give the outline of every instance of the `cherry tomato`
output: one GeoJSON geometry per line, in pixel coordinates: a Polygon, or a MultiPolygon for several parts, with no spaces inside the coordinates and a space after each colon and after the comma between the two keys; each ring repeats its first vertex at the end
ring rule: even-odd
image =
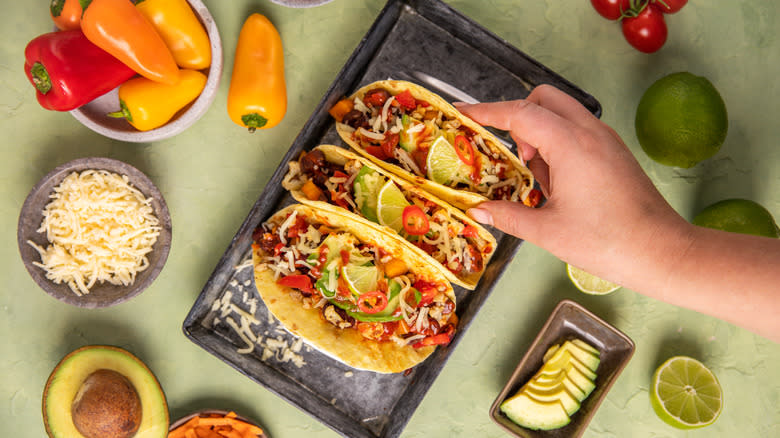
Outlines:
{"type": "Polygon", "coordinates": [[[424,212],[418,205],[411,205],[404,208],[402,215],[402,221],[404,230],[411,235],[424,235],[429,231],[430,227],[429,221],[424,212]]]}
{"type": "Polygon", "coordinates": [[[661,11],[667,14],[675,13],[679,11],[683,7],[687,4],[688,0],[653,0],[653,4],[661,11]]]}
{"type": "Polygon", "coordinates": [[[314,291],[312,284],[311,278],[306,275],[287,275],[289,276],[282,277],[277,280],[277,284],[301,290],[301,291],[309,293],[313,293],[314,291]]]}
{"type": "Polygon", "coordinates": [[[611,20],[616,20],[620,18],[624,12],[630,9],[630,0],[591,0],[592,5],[597,12],[605,18],[611,20]]]}
{"type": "Polygon", "coordinates": [[[475,238],[478,237],[478,232],[477,228],[471,225],[466,225],[462,231],[462,235],[465,237],[475,238]]]}
{"type": "Polygon", "coordinates": [[[368,314],[372,314],[377,313],[385,309],[388,303],[387,295],[379,291],[371,291],[361,294],[358,300],[358,306],[361,312],[368,314]]]}
{"type": "Polygon", "coordinates": [[[421,300],[416,306],[421,307],[431,304],[438,293],[437,285],[435,283],[429,282],[422,280],[418,280],[413,284],[413,288],[420,292],[421,296],[421,300]]]}
{"type": "Polygon", "coordinates": [[[647,53],[653,53],[660,49],[664,44],[667,38],[668,32],[663,13],[652,4],[647,4],[636,17],[627,17],[622,19],[622,30],[625,38],[633,47],[642,52],[647,53]]]}
{"type": "Polygon", "coordinates": [[[475,153],[473,147],[466,137],[462,135],[457,135],[454,140],[454,147],[456,152],[458,156],[462,162],[468,165],[473,165],[475,160],[475,153]]]}

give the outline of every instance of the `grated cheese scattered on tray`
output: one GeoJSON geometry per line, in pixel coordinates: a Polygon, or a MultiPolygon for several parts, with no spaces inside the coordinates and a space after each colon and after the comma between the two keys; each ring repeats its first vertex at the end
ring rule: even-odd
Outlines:
{"type": "Polygon", "coordinates": [[[26,241],[41,255],[41,262],[33,263],[46,271],[46,277],[57,284],[65,282],[76,295],[81,296],[89,293],[89,289],[99,282],[125,286],[133,284],[137,274],[149,267],[148,255],[162,230],[151,206],[151,198],[147,198],[129,183],[128,177],[102,170],[87,170],[80,173],[72,172],[54,190],[51,201],[43,210],[43,220],[37,232],[45,233],[50,244],[45,249],[31,241],[26,241]]]}

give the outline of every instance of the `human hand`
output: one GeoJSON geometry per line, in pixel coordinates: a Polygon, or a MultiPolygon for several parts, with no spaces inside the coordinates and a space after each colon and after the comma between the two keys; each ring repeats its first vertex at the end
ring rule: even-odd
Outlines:
{"type": "Polygon", "coordinates": [[[543,247],[561,259],[601,277],[622,284],[627,279],[637,280],[636,272],[648,268],[638,261],[657,250],[656,256],[670,259],[661,245],[676,234],[683,238],[689,225],[662,197],[617,133],[567,94],[549,85],[539,85],[525,100],[457,106],[459,110],[481,124],[507,130],[518,145],[519,153],[535,176],[548,200],[541,208],[531,209],[519,203],[506,201],[489,201],[467,211],[472,218],[543,247]]]}

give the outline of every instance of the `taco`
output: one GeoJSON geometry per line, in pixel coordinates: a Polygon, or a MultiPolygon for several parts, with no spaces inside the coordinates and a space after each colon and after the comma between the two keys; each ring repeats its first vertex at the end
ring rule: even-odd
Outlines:
{"type": "Polygon", "coordinates": [[[382,373],[401,372],[423,361],[440,345],[447,345],[456,331],[455,297],[452,287],[439,270],[431,266],[394,236],[377,232],[342,215],[295,204],[276,213],[253,232],[253,257],[255,268],[255,282],[260,295],[270,311],[289,331],[301,337],[314,347],[352,367],[382,373]]]}
{"type": "Polygon", "coordinates": [[[539,203],[540,193],[537,189],[532,195],[534,177],[519,158],[483,127],[461,113],[439,96],[418,85],[403,81],[387,80],[372,83],[360,89],[348,98],[339,102],[329,111],[337,122],[337,130],[342,139],[358,152],[382,167],[408,180],[461,209],[471,208],[487,200],[521,201],[532,207],[539,203]]]}
{"type": "Polygon", "coordinates": [[[411,248],[424,259],[440,268],[450,281],[469,289],[474,289],[485,269],[496,247],[496,240],[490,233],[463,213],[430,194],[381,168],[364,158],[337,146],[321,145],[292,162],[282,184],[300,202],[321,209],[349,215],[365,226],[400,236],[406,240],[411,248]]]}

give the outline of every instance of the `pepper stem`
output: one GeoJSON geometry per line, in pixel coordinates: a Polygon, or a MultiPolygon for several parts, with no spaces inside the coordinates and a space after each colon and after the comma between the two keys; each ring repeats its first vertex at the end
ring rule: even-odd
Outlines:
{"type": "Polygon", "coordinates": [[[108,117],[117,118],[124,118],[129,122],[133,122],[133,117],[126,104],[123,100],[120,100],[120,111],[113,112],[106,114],[108,117]]]}
{"type": "Polygon", "coordinates": [[[35,62],[32,67],[30,71],[33,79],[34,84],[37,90],[43,94],[47,93],[51,90],[52,86],[51,79],[44,65],[39,62],[35,62]]]}
{"type": "Polygon", "coordinates": [[[264,117],[257,113],[252,113],[241,116],[241,121],[247,126],[250,133],[254,133],[256,129],[261,128],[267,124],[268,120],[264,117]]]}

